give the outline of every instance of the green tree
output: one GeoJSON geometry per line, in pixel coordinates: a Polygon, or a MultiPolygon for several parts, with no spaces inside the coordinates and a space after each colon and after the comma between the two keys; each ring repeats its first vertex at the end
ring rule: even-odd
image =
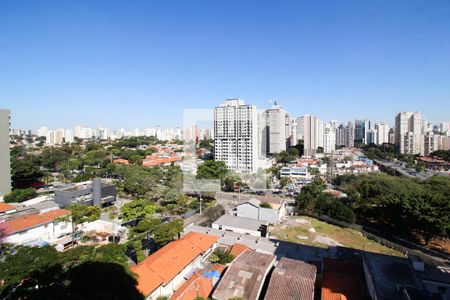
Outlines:
{"type": "Polygon", "coordinates": [[[95,206],[87,206],[80,204],[73,204],[68,208],[71,212],[71,219],[73,224],[75,225],[80,224],[86,222],[92,222],[100,218],[101,210],[99,207],[95,206]]]}
{"type": "Polygon", "coordinates": [[[260,205],[260,207],[265,208],[272,208],[272,205],[270,203],[266,202],[261,202],[260,205]]]}
{"type": "Polygon", "coordinates": [[[32,198],[36,196],[36,191],[32,188],[28,188],[26,189],[16,189],[14,190],[10,193],[4,196],[4,201],[8,203],[15,202],[22,202],[32,198]]]}
{"type": "Polygon", "coordinates": [[[162,223],[160,218],[148,218],[148,217],[139,221],[136,226],[132,228],[133,234],[141,234],[147,232],[151,233],[152,232],[162,224],[160,223],[162,223]]]}
{"type": "Polygon", "coordinates": [[[150,217],[155,213],[158,207],[156,204],[145,199],[138,199],[124,204],[121,209],[119,217],[124,221],[129,221],[134,220],[139,218],[150,217]]]}
{"type": "Polygon", "coordinates": [[[11,177],[14,187],[27,182],[38,180],[44,175],[35,164],[31,161],[31,157],[26,157],[22,159],[17,159],[13,158],[11,165],[11,177]]]}
{"type": "Polygon", "coordinates": [[[176,219],[176,220],[166,223],[162,224],[153,231],[154,237],[153,235],[154,240],[158,245],[163,246],[169,242],[173,240],[173,238],[177,236],[182,232],[183,228],[183,220],[181,219],[176,219]]]}
{"type": "Polygon", "coordinates": [[[291,178],[287,177],[281,177],[280,180],[280,184],[281,188],[285,188],[288,184],[292,182],[291,178]]]}
{"type": "Polygon", "coordinates": [[[228,173],[228,169],[223,161],[215,161],[211,160],[209,161],[205,161],[203,164],[199,165],[197,172],[197,178],[200,179],[219,179],[223,180],[228,173]]]}

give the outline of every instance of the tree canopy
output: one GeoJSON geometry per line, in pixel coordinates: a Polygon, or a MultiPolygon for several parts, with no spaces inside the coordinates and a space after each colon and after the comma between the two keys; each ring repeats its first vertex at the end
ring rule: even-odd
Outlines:
{"type": "Polygon", "coordinates": [[[4,201],[8,203],[15,202],[22,202],[32,198],[36,196],[36,191],[32,188],[28,188],[26,189],[16,189],[14,190],[10,193],[4,196],[4,201]]]}
{"type": "Polygon", "coordinates": [[[413,231],[419,231],[427,242],[434,237],[448,237],[450,233],[450,194],[450,178],[443,176],[436,176],[424,181],[418,181],[405,177],[396,177],[383,174],[368,174],[359,176],[349,175],[339,176],[336,180],[337,187],[347,194],[361,222],[374,222],[380,226],[387,226],[398,233],[409,234],[413,231]]]}
{"type": "Polygon", "coordinates": [[[198,166],[197,173],[197,178],[200,179],[219,179],[223,180],[226,176],[228,174],[228,170],[224,161],[217,161],[209,160],[198,166]]]}
{"type": "Polygon", "coordinates": [[[297,207],[302,211],[313,213],[323,214],[338,220],[351,223],[355,222],[355,215],[351,208],[350,208],[340,200],[327,193],[324,193],[326,186],[320,179],[315,179],[312,183],[303,187],[299,195],[295,197],[297,207]]]}

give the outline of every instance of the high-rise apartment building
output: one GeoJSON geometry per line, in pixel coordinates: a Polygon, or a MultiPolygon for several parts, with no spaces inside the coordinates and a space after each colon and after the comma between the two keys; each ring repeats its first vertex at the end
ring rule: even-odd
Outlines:
{"type": "Polygon", "coordinates": [[[388,136],[389,132],[389,128],[387,124],[383,122],[381,122],[375,124],[375,129],[377,133],[376,142],[377,145],[381,145],[384,143],[388,143],[389,141],[388,136]]]}
{"type": "Polygon", "coordinates": [[[344,124],[340,124],[336,129],[336,146],[340,147],[346,145],[345,139],[346,131],[346,126],[345,128],[344,124]]]}
{"type": "Polygon", "coordinates": [[[355,137],[355,141],[365,144],[368,144],[368,138],[369,130],[371,130],[371,122],[367,119],[363,120],[355,120],[355,131],[354,135],[355,137]]]}
{"type": "Polygon", "coordinates": [[[73,143],[74,141],[74,131],[71,129],[65,129],[64,132],[64,142],[67,143],[73,143]]]}
{"type": "Polygon", "coordinates": [[[39,127],[41,128],[37,129],[37,136],[40,137],[46,137],[48,130],[48,128],[44,126],[45,127],[39,127]]]}
{"type": "Polygon", "coordinates": [[[0,197],[2,197],[10,192],[11,192],[11,173],[10,150],[9,136],[10,126],[10,110],[0,109],[0,197]]]}
{"type": "Polygon", "coordinates": [[[438,150],[439,148],[439,144],[438,135],[436,135],[432,132],[427,132],[424,136],[424,153],[422,153],[426,156],[430,155],[433,152],[438,150]]]}
{"type": "Polygon", "coordinates": [[[335,150],[336,142],[336,133],[334,127],[332,123],[328,123],[324,125],[323,141],[323,145],[324,153],[328,153],[328,154],[335,150]]]}
{"type": "Polygon", "coordinates": [[[346,125],[345,140],[345,146],[349,148],[353,148],[354,146],[355,137],[354,135],[355,131],[352,122],[348,122],[347,127],[346,125]]]}
{"type": "Polygon", "coordinates": [[[297,128],[301,131],[300,133],[304,142],[304,156],[311,156],[315,154],[317,149],[318,133],[318,120],[315,116],[311,115],[305,115],[297,118],[297,128]]]}
{"type": "Polygon", "coordinates": [[[281,152],[286,150],[288,141],[290,136],[290,121],[289,114],[278,105],[276,103],[272,108],[265,111],[266,133],[267,148],[267,153],[273,154],[281,152]]]}
{"type": "Polygon", "coordinates": [[[401,112],[396,115],[395,121],[395,131],[396,135],[395,140],[398,151],[402,154],[424,154],[423,131],[423,120],[421,114],[418,112],[401,112]]]}
{"type": "Polygon", "coordinates": [[[258,170],[261,151],[261,139],[259,138],[260,132],[257,107],[253,105],[246,105],[242,99],[228,99],[222,104],[214,108],[214,159],[217,161],[223,161],[230,170],[242,173],[253,173],[258,170]]]}

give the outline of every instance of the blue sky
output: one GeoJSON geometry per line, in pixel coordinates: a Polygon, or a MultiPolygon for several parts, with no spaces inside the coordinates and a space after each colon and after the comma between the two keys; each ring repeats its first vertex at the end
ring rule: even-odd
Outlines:
{"type": "Polygon", "coordinates": [[[411,0],[362,1],[358,0],[310,1],[233,1],[203,0],[119,1],[71,0],[39,1],[2,0],[0,4],[0,107],[12,109],[13,127],[28,129],[45,125],[53,128],[74,126],[80,124],[117,128],[148,127],[159,125],[166,127],[181,125],[183,108],[209,108],[221,103],[225,98],[238,97],[259,107],[270,107],[268,99],[276,99],[293,115],[314,114],[325,120],[336,119],[343,121],[369,117],[375,121],[393,122],[396,112],[420,110],[427,120],[434,122],[450,121],[450,0],[415,1],[411,0]]]}

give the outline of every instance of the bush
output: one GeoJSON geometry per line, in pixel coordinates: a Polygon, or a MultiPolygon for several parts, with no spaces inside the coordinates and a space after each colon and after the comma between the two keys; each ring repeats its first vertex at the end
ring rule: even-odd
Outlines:
{"type": "Polygon", "coordinates": [[[16,189],[10,193],[4,196],[4,201],[8,203],[13,202],[22,202],[32,198],[36,196],[36,191],[32,188],[29,188],[25,189],[16,189]]]}
{"type": "Polygon", "coordinates": [[[271,204],[266,202],[262,202],[260,205],[261,208],[272,208],[271,204]]]}
{"type": "Polygon", "coordinates": [[[210,255],[209,260],[213,263],[226,264],[231,262],[234,260],[234,256],[232,255],[228,252],[226,252],[220,249],[217,249],[210,255]]]}

